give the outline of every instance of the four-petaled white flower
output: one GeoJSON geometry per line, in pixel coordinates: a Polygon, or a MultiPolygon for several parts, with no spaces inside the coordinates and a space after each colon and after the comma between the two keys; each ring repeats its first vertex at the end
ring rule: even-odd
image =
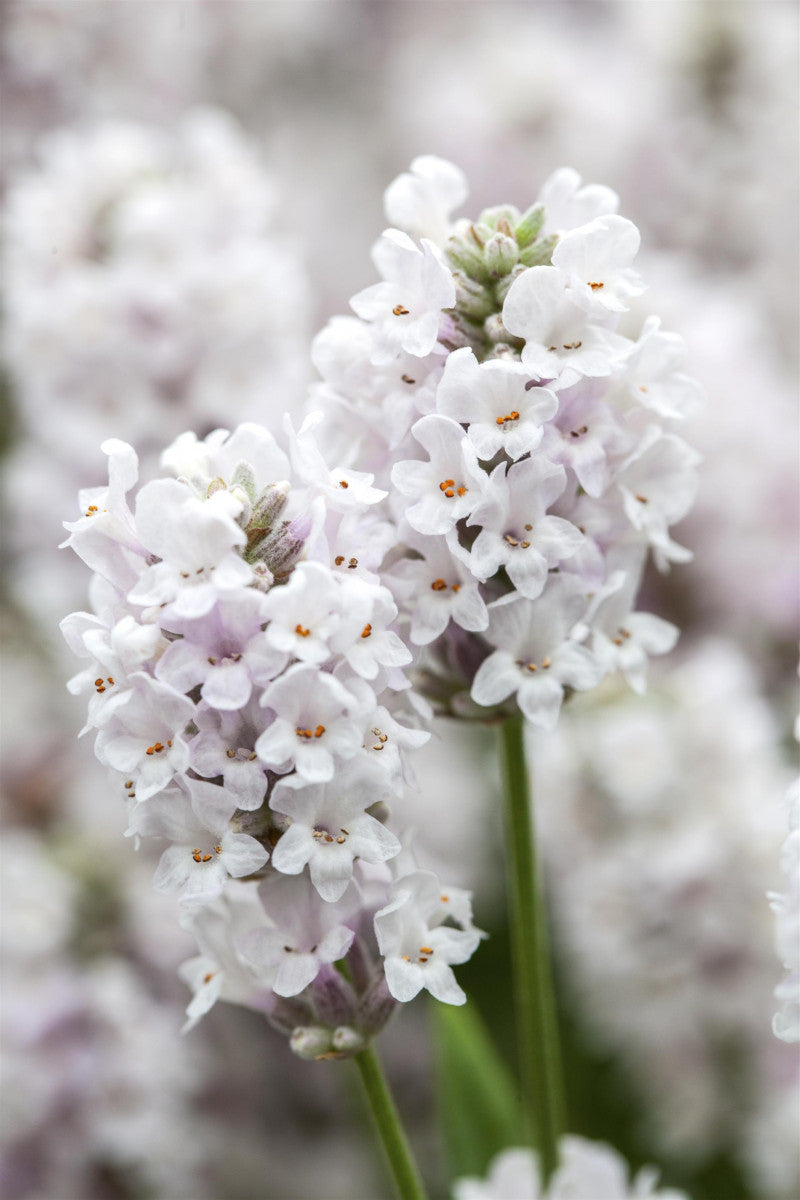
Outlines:
{"type": "Polygon", "coordinates": [[[480,468],[474,447],[456,421],[444,416],[434,414],[421,418],[412,428],[413,436],[428,454],[430,461],[408,460],[397,463],[392,470],[392,481],[399,492],[413,500],[405,513],[405,518],[411,527],[421,533],[432,535],[449,533],[460,519],[468,515],[480,500],[486,488],[486,475],[480,468]]]}
{"type": "Polygon", "coordinates": [[[534,386],[530,370],[521,363],[499,360],[479,364],[472,350],[467,347],[453,352],[448,358],[437,392],[437,406],[440,413],[468,425],[467,435],[474,446],[479,459],[490,461],[499,451],[503,451],[514,461],[535,450],[542,441],[545,423],[553,417],[558,407],[558,400],[553,392],[546,388],[534,386]]]}
{"type": "Polygon", "coordinates": [[[571,632],[586,610],[586,597],[580,582],[569,576],[554,575],[538,600],[530,600],[514,592],[489,605],[490,621],[487,639],[496,649],[480,666],[473,681],[471,696],[478,705],[489,706],[500,703],[515,693],[521,711],[532,724],[547,729],[555,728],[566,685],[580,691],[595,686],[601,677],[602,669],[593,655],[570,637],[571,632]]]}
{"type": "Polygon", "coordinates": [[[410,618],[410,640],[416,645],[428,645],[445,631],[451,619],[465,630],[484,631],[488,624],[488,612],[476,579],[466,564],[452,554],[444,537],[425,537],[410,529],[403,540],[419,557],[402,559],[391,568],[387,578],[410,618]]]}
{"type": "Polygon", "coordinates": [[[294,765],[298,776],[305,784],[318,783],[333,779],[336,762],[354,756],[360,745],[359,729],[353,718],[355,702],[350,692],[334,677],[309,665],[299,664],[289,669],[262,693],[261,704],[275,712],[275,719],[260,736],[255,745],[255,751],[266,765],[276,770],[285,770],[294,765]]]}
{"type": "Polygon", "coordinates": [[[324,901],[302,876],[273,874],[259,884],[259,893],[271,920],[270,926],[257,929],[239,939],[238,948],[245,963],[259,975],[267,969],[274,974],[273,990],[278,996],[291,997],[303,991],[315,978],[324,964],[337,961],[346,954],[354,938],[354,931],[346,923],[359,907],[357,892],[353,883],[337,901],[324,901]]]}
{"type": "Polygon", "coordinates": [[[311,879],[321,897],[328,902],[338,900],[344,893],[352,876],[354,859],[361,858],[370,863],[384,862],[400,852],[401,844],[393,833],[364,810],[376,800],[370,783],[359,778],[358,772],[342,771],[333,781],[296,790],[277,784],[270,800],[270,808],[292,819],[291,823],[274,847],[272,865],[282,873],[297,875],[308,865],[311,879]]]}
{"type": "Polygon", "coordinates": [[[554,266],[536,266],[518,276],[511,285],[503,307],[503,323],[511,334],[526,339],[520,357],[533,376],[543,380],[561,380],[562,386],[582,377],[604,377],[611,374],[615,363],[628,349],[627,340],[592,320],[576,295],[569,290],[569,277],[554,266]]]}
{"type": "Polygon", "coordinates": [[[101,762],[131,777],[127,791],[141,802],[156,794],[168,785],[176,774],[184,772],[188,766],[189,752],[183,733],[194,712],[194,705],[186,696],[140,672],[136,672],[129,679],[130,688],[117,702],[110,717],[99,730],[96,745],[96,755],[101,762]]]}
{"type": "Polygon", "coordinates": [[[442,885],[432,872],[418,871],[398,879],[393,886],[389,903],[376,913],[374,923],[379,949],[383,956],[388,987],[395,999],[407,1003],[424,988],[440,1001],[457,1005],[465,1003],[466,995],[456,981],[451,967],[469,960],[483,936],[479,930],[456,929],[442,923],[445,913],[442,901],[442,885]]]}
{"type": "Polygon", "coordinates": [[[632,222],[615,214],[600,216],[588,223],[565,234],[559,241],[552,255],[552,264],[567,277],[570,294],[591,313],[620,313],[627,310],[627,300],[645,290],[639,276],[630,266],[638,251],[640,243],[639,231],[632,222]]]}
{"type": "Polygon", "coordinates": [[[567,486],[564,468],[541,457],[532,457],[513,464],[506,472],[506,465],[500,462],[491,475],[485,500],[474,510],[469,523],[482,526],[467,558],[476,577],[481,580],[489,579],[502,566],[516,589],[523,596],[534,599],[543,591],[549,570],[574,554],[583,540],[583,534],[569,521],[545,512],[567,486]]]}
{"type": "Polygon", "coordinates": [[[453,278],[437,246],[425,237],[418,247],[408,235],[397,230],[390,229],[385,231],[373,249],[373,260],[384,281],[366,288],[351,298],[351,306],[358,316],[373,323],[374,337],[372,360],[377,366],[388,362],[401,350],[421,358],[429,354],[437,342],[441,311],[453,307],[457,295],[453,278]]]}
{"type": "Polygon", "coordinates": [[[267,861],[269,853],[259,841],[232,828],[231,821],[236,809],[236,799],[224,787],[198,780],[187,779],[184,784],[189,793],[177,788],[164,791],[146,804],[136,804],[131,811],[128,834],[167,838],[173,843],[163,853],[156,871],[154,882],[157,889],[168,892],[181,892],[181,902],[189,906],[207,903],[222,892],[229,877],[240,878],[257,872],[267,861]]]}
{"type": "Polygon", "coordinates": [[[459,168],[450,163],[431,155],[416,157],[411,163],[410,172],[401,174],[386,190],[384,200],[386,216],[393,225],[417,238],[427,237],[441,246],[449,236],[451,212],[463,203],[468,193],[466,178],[459,168]]]}

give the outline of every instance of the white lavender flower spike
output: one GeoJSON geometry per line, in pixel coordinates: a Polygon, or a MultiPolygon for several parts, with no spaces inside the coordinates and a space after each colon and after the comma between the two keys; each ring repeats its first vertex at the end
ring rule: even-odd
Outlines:
{"type": "Polygon", "coordinates": [[[322,376],[307,411],[286,413],[277,434],[252,423],[174,441],[161,458],[166,475],[138,488],[137,454],[123,442],[108,440],[109,486],[83,493],[67,542],[96,574],[97,613],[72,614],[62,625],[72,649],[91,664],[69,686],[90,696],[87,726],[129,807],[129,835],[163,842],[155,886],[179,894],[183,919],[204,952],[185,972],[195,994],[188,1013],[192,1023],[221,996],[263,1010],[303,1057],[359,1053],[393,1009],[425,989],[449,1005],[466,1000],[452,968],[470,958],[480,942],[468,899],[410,861],[401,809],[431,709],[491,720],[521,712],[531,724],[552,729],[565,699],[619,668],[637,691],[644,687],[647,657],[671,649],[677,631],[657,617],[632,611],[648,554],[662,570],[690,555],[669,533],[693,503],[698,457],[675,430],[698,407],[698,387],[681,372],[682,344],[651,317],[636,342],[618,331],[620,317],[644,287],[634,267],[640,237],[607,188],[583,186],[573,171],[557,171],[525,213],[509,205],[486,209],[475,221],[450,217],[467,195],[459,168],[426,155],[386,191],[387,228],[372,251],[381,279],[352,297],[354,316],[334,318],[315,340],[312,356],[322,376]],[[344,957],[347,979],[332,965],[344,957]]]}

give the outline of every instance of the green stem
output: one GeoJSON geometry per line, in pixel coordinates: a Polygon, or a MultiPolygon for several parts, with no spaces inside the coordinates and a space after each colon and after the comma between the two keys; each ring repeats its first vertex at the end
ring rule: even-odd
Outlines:
{"type": "Polygon", "coordinates": [[[354,1056],[377,1128],[392,1171],[398,1194],[402,1200],[426,1200],[426,1192],[387,1083],[381,1064],[374,1047],[371,1045],[354,1056]]]}
{"type": "Polygon", "coordinates": [[[506,719],[502,727],[510,920],[519,1060],[528,1136],[531,1146],[539,1151],[542,1173],[546,1183],[558,1163],[558,1141],[564,1129],[564,1107],[555,1002],[547,940],[543,901],[538,874],[530,789],[524,751],[524,718],[517,715],[506,719]]]}

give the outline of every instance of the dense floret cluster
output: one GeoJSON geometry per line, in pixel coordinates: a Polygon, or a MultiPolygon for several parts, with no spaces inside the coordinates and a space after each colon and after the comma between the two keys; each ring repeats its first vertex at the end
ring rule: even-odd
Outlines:
{"type": "Polygon", "coordinates": [[[310,1056],[358,1051],[398,1001],[410,1001],[423,987],[445,1003],[464,1003],[451,966],[467,961],[479,943],[468,896],[418,866],[388,822],[388,806],[413,779],[409,752],[426,740],[427,696],[442,710],[489,719],[519,709],[532,724],[552,728],[568,691],[588,689],[618,666],[637,690],[644,686],[647,655],[671,649],[678,631],[655,616],[631,611],[649,549],[661,568],[689,556],[668,534],[693,501],[697,456],[671,427],[697,407],[699,389],[679,371],[681,344],[650,318],[636,342],[616,332],[620,314],[642,287],[631,265],[639,242],[635,226],[617,215],[614,194],[558,171],[526,214],[507,206],[452,224],[449,213],[467,194],[460,170],[435,158],[421,158],[386,191],[389,228],[373,250],[382,281],[353,296],[354,318],[336,317],[315,341],[313,356],[323,378],[298,429],[288,413],[278,435],[252,423],[198,438],[182,434],[161,459],[170,477],[148,481],[128,507],[139,469],[131,446],[108,440],[109,486],[81,493],[81,517],[68,525],[68,543],[95,572],[93,614],[75,613],[62,624],[67,641],[92,664],[71,686],[87,694],[98,759],[115,771],[130,810],[129,835],[168,841],[156,875],[157,887],[176,892],[203,954],[186,967],[195,1021],[219,996],[262,1009],[310,1056]]]}
{"type": "Polygon", "coordinates": [[[386,215],[399,227],[386,230],[372,252],[382,281],[352,297],[356,318],[336,317],[316,339],[313,358],[325,381],[315,389],[315,404],[334,413],[353,450],[387,488],[404,553],[385,572],[414,645],[429,648],[421,660],[423,687],[440,708],[467,716],[509,711],[514,698],[529,722],[553,728],[566,692],[593,687],[607,672],[621,667],[636,690],[643,690],[647,655],[671,650],[678,632],[660,618],[632,611],[649,550],[660,570],[691,555],[670,537],[670,527],[686,515],[695,497],[697,453],[673,430],[702,403],[699,386],[681,372],[682,342],[651,316],[634,342],[616,328],[629,300],[645,290],[632,265],[640,240],[635,225],[616,214],[617,197],[607,187],[585,186],[571,170],[557,171],[525,214],[508,205],[485,210],[476,221],[449,219],[466,197],[466,183],[456,166],[424,156],[386,192],[386,215]]]}
{"type": "Polygon", "coordinates": [[[94,571],[94,614],[74,613],[61,624],[73,651],[92,661],[69,685],[89,697],[88,728],[95,729],[97,758],[115,772],[118,790],[129,806],[129,835],[161,838],[168,843],[156,872],[156,887],[179,894],[186,925],[195,933],[203,955],[185,968],[195,994],[189,1017],[193,1022],[220,997],[262,1008],[310,1054],[357,1049],[386,1020],[395,999],[410,1000],[423,986],[445,1002],[464,1002],[450,966],[469,958],[481,937],[472,924],[468,897],[445,890],[432,873],[383,866],[398,856],[402,844],[386,825],[387,805],[411,777],[407,751],[427,740],[403,671],[412,656],[395,631],[396,606],[375,572],[387,546],[387,525],[371,511],[383,497],[369,475],[324,464],[310,428],[289,432],[290,456],[261,426],[241,425],[232,435],[220,430],[201,443],[192,435],[181,436],[163,456],[174,477],[151,480],[128,502],[139,472],[133,448],[114,440],[103,444],[109,459],[109,486],[81,493],[82,516],[68,525],[68,543],[94,571]],[[349,981],[331,967],[347,955],[349,981]]]}

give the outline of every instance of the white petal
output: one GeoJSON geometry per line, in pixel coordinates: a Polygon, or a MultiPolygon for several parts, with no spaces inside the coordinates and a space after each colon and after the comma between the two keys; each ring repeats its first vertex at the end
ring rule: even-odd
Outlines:
{"type": "Polygon", "coordinates": [[[413,999],[423,987],[423,971],[419,964],[413,963],[406,963],[402,958],[392,957],[385,960],[384,967],[388,989],[393,997],[400,1002],[407,1002],[413,999]]]}
{"type": "Polygon", "coordinates": [[[248,835],[235,833],[229,833],[224,836],[222,843],[222,861],[228,873],[235,878],[240,878],[251,874],[259,870],[266,862],[269,856],[265,848],[254,838],[248,835]]]}
{"type": "Polygon", "coordinates": [[[488,706],[501,702],[518,689],[520,682],[520,673],[511,655],[504,651],[496,651],[483,662],[476,673],[471,690],[471,697],[477,704],[488,706]]]}
{"type": "Polygon", "coordinates": [[[315,844],[311,831],[307,825],[293,824],[284,833],[275,846],[272,856],[272,865],[281,873],[293,875],[299,874],[307,864],[315,848],[315,844]]]}

